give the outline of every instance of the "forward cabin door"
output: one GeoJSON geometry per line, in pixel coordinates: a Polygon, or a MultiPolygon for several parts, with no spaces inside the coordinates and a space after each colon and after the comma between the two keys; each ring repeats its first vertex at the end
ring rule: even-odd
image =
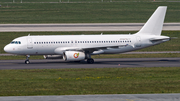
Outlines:
{"type": "Polygon", "coordinates": [[[32,38],[28,37],[27,40],[27,49],[33,49],[33,47],[32,38]]]}

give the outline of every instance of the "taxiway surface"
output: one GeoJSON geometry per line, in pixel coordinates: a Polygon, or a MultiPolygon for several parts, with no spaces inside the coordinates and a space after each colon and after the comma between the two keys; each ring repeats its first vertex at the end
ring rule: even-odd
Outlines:
{"type": "MultiPolygon", "coordinates": [[[[60,31],[137,31],[141,29],[144,24],[145,23],[71,23],[67,24],[0,24],[0,32],[42,32],[49,31],[53,32],[60,31]]],[[[163,30],[172,30],[170,31],[176,30],[180,30],[180,23],[164,23],[163,28],[163,30]]]]}
{"type": "Polygon", "coordinates": [[[30,60],[31,63],[29,64],[24,64],[24,60],[0,60],[0,67],[1,71],[3,69],[54,69],[71,68],[118,68],[135,67],[180,67],[180,58],[119,58],[121,59],[117,58],[119,59],[95,59],[94,58],[95,62],[94,64],[87,64],[86,61],[81,61],[80,63],[72,62],[68,62],[61,60],[57,59],[59,60],[30,60]]]}
{"type": "Polygon", "coordinates": [[[0,101],[180,101],[180,94],[112,94],[114,95],[110,94],[105,94],[107,95],[72,95],[56,96],[18,96],[4,97],[0,97],[0,101]]]}

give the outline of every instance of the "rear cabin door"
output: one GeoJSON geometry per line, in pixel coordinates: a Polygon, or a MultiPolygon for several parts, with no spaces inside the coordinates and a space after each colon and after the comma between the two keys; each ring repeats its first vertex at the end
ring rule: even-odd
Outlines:
{"type": "Polygon", "coordinates": [[[136,38],[137,41],[136,46],[137,47],[141,47],[141,39],[138,35],[136,38]]]}

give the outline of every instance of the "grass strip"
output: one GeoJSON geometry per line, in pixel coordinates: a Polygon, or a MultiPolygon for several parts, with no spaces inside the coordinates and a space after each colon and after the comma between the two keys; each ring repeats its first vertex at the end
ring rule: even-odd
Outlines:
{"type": "Polygon", "coordinates": [[[180,79],[180,67],[160,67],[156,68],[104,68],[82,69],[43,69],[21,70],[0,70],[0,96],[20,96],[41,95],[70,95],[93,94],[130,94],[163,93],[180,93],[180,79]]]}
{"type": "MultiPolygon", "coordinates": [[[[93,3],[108,2],[153,2],[153,0],[127,0],[129,1],[123,0],[14,0],[14,3],[41,3],[41,2],[44,3],[59,3],[57,2],[62,3],[93,3]]],[[[13,3],[13,0],[1,0],[0,2],[2,2],[13,3]]],[[[167,0],[154,0],[157,2],[167,2],[167,0]]],[[[177,0],[168,0],[168,2],[173,1],[174,2],[175,1],[179,1],[177,0]]]]}
{"type": "Polygon", "coordinates": [[[180,22],[180,19],[178,19],[180,15],[179,10],[180,9],[179,2],[116,2],[94,3],[20,3],[20,0],[14,0],[19,3],[3,3],[3,1],[2,1],[0,9],[0,23],[4,24],[11,23],[64,23],[128,23],[133,22],[137,23],[140,22],[145,23],[158,6],[168,6],[165,22],[180,22]]]}

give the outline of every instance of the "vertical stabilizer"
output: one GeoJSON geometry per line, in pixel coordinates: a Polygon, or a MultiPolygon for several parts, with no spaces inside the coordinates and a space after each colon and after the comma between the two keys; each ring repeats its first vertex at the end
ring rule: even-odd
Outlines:
{"type": "Polygon", "coordinates": [[[166,11],[167,7],[168,6],[159,6],[156,10],[152,15],[141,29],[137,34],[150,35],[159,35],[157,36],[161,35],[161,33],[164,21],[166,11]]]}

